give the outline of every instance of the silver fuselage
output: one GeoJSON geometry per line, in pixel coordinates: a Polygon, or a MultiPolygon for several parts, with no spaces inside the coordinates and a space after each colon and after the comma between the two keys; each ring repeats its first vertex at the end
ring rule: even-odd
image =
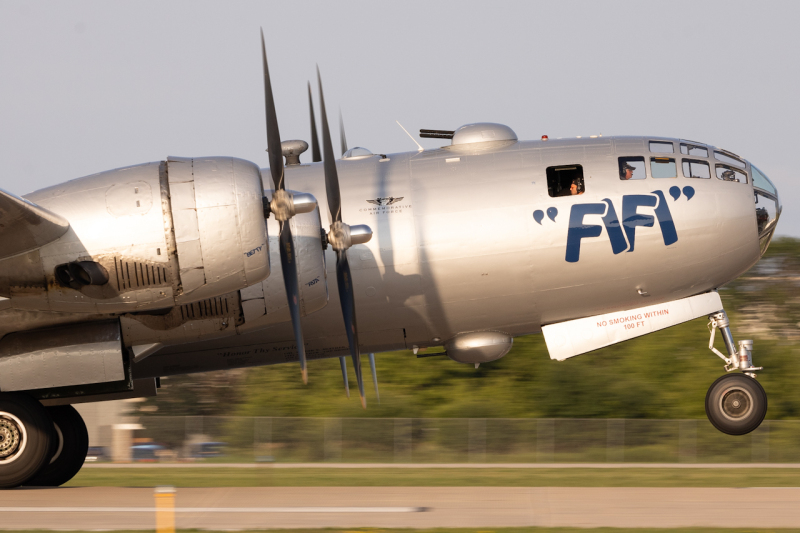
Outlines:
{"type": "MultiPolygon", "coordinates": [[[[352,224],[368,224],[374,232],[373,240],[348,250],[355,286],[358,325],[362,350],[374,352],[438,345],[462,332],[496,330],[515,336],[536,333],[545,324],[687,297],[720,287],[748,270],[761,255],[752,180],[742,183],[723,181],[713,175],[708,179],[682,177],[679,140],[654,137],[621,137],[519,142],[495,142],[337,162],[342,192],[343,219],[352,224]],[[613,204],[619,214],[627,196],[659,196],[667,204],[678,239],[667,245],[661,222],[635,227],[635,249],[614,253],[607,231],[580,240],[580,259],[566,260],[571,214],[576,204],[613,204]],[[648,153],[648,140],[674,141],[678,178],[657,179],[621,180],[617,157],[664,155],[648,153]],[[548,192],[546,168],[567,165],[583,167],[585,194],[552,198],[548,192]],[[532,214],[538,210],[549,214],[537,222],[532,214]],[[368,201],[388,198],[393,200],[385,206],[368,201]],[[677,199],[669,192],[681,190],[677,199]]],[[[235,336],[168,347],[134,367],[137,378],[294,361],[296,357],[291,325],[285,322],[235,336]]],[[[310,359],[348,354],[336,284],[328,281],[329,304],[302,319],[310,359]]],[[[287,187],[314,194],[320,203],[320,212],[328,213],[321,163],[286,167],[287,187]]],[[[328,280],[335,279],[333,251],[326,250],[328,280]]],[[[601,226],[599,214],[579,218],[578,224],[601,226]]],[[[271,278],[280,276],[280,266],[273,263],[271,278]]],[[[706,161],[715,168],[712,148],[706,161]]],[[[275,245],[275,232],[270,228],[271,247],[275,245]]]]}

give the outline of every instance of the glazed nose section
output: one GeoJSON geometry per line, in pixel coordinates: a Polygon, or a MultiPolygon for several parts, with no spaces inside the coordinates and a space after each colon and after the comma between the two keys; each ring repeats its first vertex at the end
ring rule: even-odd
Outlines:
{"type": "Polygon", "coordinates": [[[779,198],[777,189],[771,181],[755,166],[751,164],[752,179],[755,196],[755,202],[756,218],[758,230],[761,256],[763,256],[767,249],[774,233],[782,208],[779,198]]]}

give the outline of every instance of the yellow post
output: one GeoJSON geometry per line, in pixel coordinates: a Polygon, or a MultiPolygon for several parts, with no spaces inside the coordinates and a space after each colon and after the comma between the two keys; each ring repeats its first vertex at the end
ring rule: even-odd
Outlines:
{"type": "Polygon", "coordinates": [[[156,533],[175,533],[175,487],[163,486],[155,488],[156,525],[156,533]]]}

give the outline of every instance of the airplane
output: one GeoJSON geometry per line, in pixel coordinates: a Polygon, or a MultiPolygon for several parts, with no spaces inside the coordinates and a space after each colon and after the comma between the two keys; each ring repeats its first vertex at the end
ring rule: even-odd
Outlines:
{"type": "Polygon", "coordinates": [[[419,136],[443,140],[439,149],[377,155],[362,147],[348,147],[342,130],[341,158],[334,154],[319,70],[320,145],[309,83],[312,162],[300,162],[310,143],[280,138],[262,32],[262,51],[269,169],[233,157],[173,157],[78,178],[19,197],[0,190],[0,476],[1,489],[24,485],[61,486],[82,467],[88,445],[86,426],[72,404],[155,395],[161,377],[205,371],[298,362],[304,382],[317,359],[339,357],[346,391],[349,387],[345,355],[352,359],[361,403],[365,406],[361,355],[367,352],[376,386],[374,353],[411,348],[417,356],[444,355],[459,363],[481,365],[507,355],[516,336],[543,333],[551,358],[560,361],[703,316],[710,317],[710,350],[724,361],[726,371],[708,390],[705,407],[710,422],[722,432],[740,436],[757,428],[766,414],[767,395],[757,380],[750,340],[735,341],[717,289],[749,270],[768,248],[782,210],[777,189],[762,171],[741,156],[705,143],[661,136],[628,136],[519,140],[511,127],[494,123],[470,123],[453,130],[425,129],[419,136]],[[725,353],[714,347],[717,329],[724,340],[725,353]]]}

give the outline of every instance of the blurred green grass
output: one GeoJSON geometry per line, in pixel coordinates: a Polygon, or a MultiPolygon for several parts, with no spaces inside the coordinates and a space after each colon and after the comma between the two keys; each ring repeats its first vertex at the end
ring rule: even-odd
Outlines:
{"type": "Polygon", "coordinates": [[[639,468],[597,469],[588,468],[574,469],[460,469],[456,468],[438,469],[423,468],[415,469],[376,468],[372,469],[330,469],[314,468],[292,469],[274,469],[266,467],[247,469],[218,468],[100,469],[84,469],[65,486],[153,487],[163,485],[179,487],[254,487],[289,486],[295,487],[316,486],[421,486],[576,487],[800,487],[800,469],[765,468],[761,469],[671,469],[639,468]]]}

